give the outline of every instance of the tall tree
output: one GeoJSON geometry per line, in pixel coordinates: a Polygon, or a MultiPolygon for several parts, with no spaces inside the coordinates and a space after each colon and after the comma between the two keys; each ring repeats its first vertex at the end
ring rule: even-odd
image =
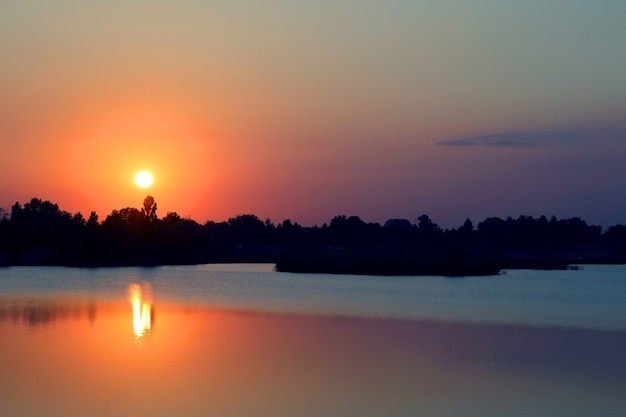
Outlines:
{"type": "Polygon", "coordinates": [[[142,214],[145,216],[146,220],[150,223],[154,223],[157,219],[156,211],[157,209],[157,204],[152,196],[147,195],[143,202],[142,214]]]}

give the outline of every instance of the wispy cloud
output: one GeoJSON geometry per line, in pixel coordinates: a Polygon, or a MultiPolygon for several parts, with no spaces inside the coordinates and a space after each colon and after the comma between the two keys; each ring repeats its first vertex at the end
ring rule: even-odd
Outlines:
{"type": "Polygon", "coordinates": [[[535,147],[538,145],[536,143],[520,141],[512,140],[501,140],[490,143],[489,146],[498,147],[526,148],[535,147]]]}
{"type": "Polygon", "coordinates": [[[452,147],[481,147],[523,149],[543,147],[568,146],[587,144],[596,144],[601,141],[605,143],[612,142],[622,142],[626,140],[626,125],[620,124],[593,126],[582,126],[577,128],[557,129],[542,131],[509,132],[454,138],[436,142],[436,145],[452,147]]]}
{"type": "Polygon", "coordinates": [[[470,140],[462,139],[452,139],[454,140],[449,140],[445,141],[437,142],[437,145],[440,145],[454,147],[468,147],[479,146],[479,144],[474,141],[470,140]]]}
{"type": "Polygon", "coordinates": [[[512,148],[531,148],[539,146],[539,143],[536,137],[520,133],[501,133],[495,134],[467,137],[436,142],[437,145],[454,147],[489,147],[512,148]]]}

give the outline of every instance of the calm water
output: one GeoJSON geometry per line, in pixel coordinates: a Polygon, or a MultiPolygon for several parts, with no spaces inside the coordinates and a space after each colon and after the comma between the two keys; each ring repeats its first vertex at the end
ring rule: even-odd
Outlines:
{"type": "Polygon", "coordinates": [[[626,266],[588,266],[572,271],[510,271],[504,276],[449,279],[438,277],[380,277],[275,273],[271,265],[206,265],[176,267],[89,269],[19,267],[0,270],[0,415],[23,416],[556,416],[621,416],[626,415],[626,266]]]}

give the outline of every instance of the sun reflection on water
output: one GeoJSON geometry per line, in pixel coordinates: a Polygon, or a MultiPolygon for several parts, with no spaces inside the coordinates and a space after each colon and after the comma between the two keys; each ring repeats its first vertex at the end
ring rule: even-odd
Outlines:
{"type": "Polygon", "coordinates": [[[137,284],[131,284],[128,289],[128,297],[132,305],[133,317],[133,330],[135,337],[135,341],[138,345],[142,344],[145,338],[151,334],[153,326],[153,317],[154,311],[152,307],[152,291],[149,283],[145,283],[141,285],[137,284]]]}

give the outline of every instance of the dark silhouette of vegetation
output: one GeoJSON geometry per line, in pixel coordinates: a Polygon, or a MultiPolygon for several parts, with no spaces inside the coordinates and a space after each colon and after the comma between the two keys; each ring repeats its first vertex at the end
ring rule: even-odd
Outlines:
{"type": "Polygon", "coordinates": [[[202,225],[173,211],[158,219],[156,200],[151,196],[146,196],[141,209],[130,207],[114,210],[101,222],[96,212],[91,212],[87,220],[80,213],[72,214],[62,210],[55,204],[35,198],[23,205],[16,203],[9,210],[0,210],[0,265],[17,265],[116,266],[211,263],[216,262],[272,262],[281,271],[399,275],[443,275],[456,276],[494,274],[503,269],[520,268],[565,268],[571,263],[626,263],[626,225],[611,226],[603,234],[600,227],[591,225],[579,218],[563,219],[523,216],[513,219],[487,218],[476,226],[468,218],[460,228],[443,230],[426,215],[419,216],[414,224],[405,219],[391,219],[383,224],[365,222],[356,216],[339,215],[320,227],[304,227],[287,219],[276,225],[269,220],[263,221],[253,214],[239,215],[219,223],[209,221],[202,225]]]}

